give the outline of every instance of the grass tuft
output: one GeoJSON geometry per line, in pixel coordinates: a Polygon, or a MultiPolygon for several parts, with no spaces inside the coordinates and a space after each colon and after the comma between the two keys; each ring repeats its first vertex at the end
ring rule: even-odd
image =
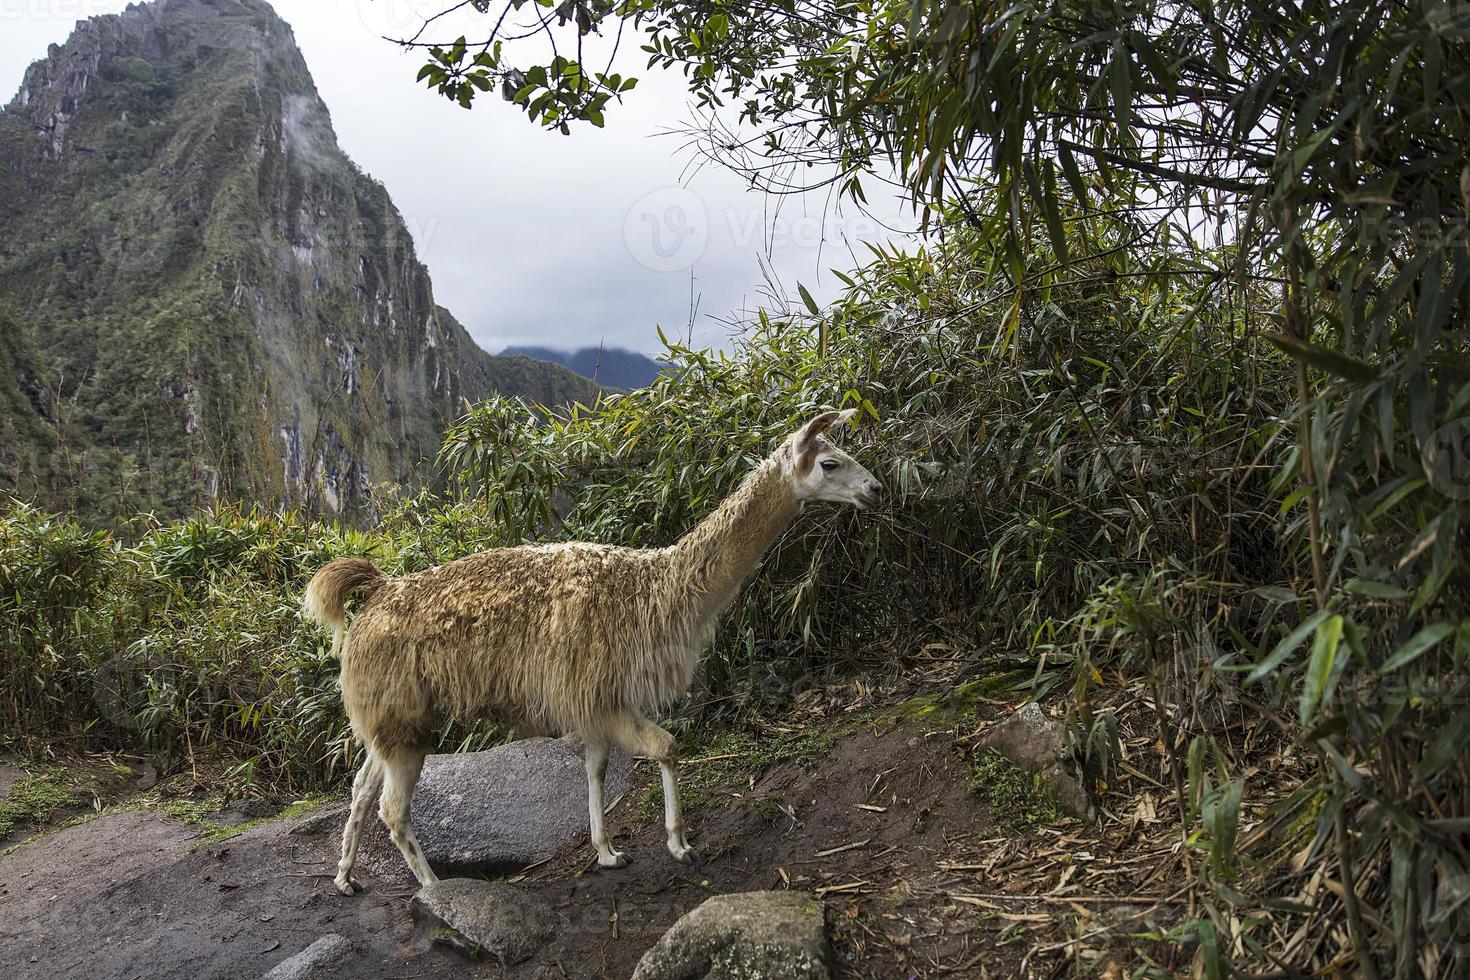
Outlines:
{"type": "Polygon", "coordinates": [[[43,820],[52,812],[80,805],[86,802],[86,795],[76,786],[68,784],[59,770],[42,769],[22,778],[15,783],[10,792],[0,803],[0,837],[8,836],[17,827],[43,820]]]}
{"type": "Polygon", "coordinates": [[[1045,787],[1040,776],[1029,772],[997,750],[988,749],[974,754],[969,761],[970,789],[984,799],[999,824],[1016,829],[1032,829],[1050,824],[1062,819],[1063,814],[1055,798],[1045,787]]]}

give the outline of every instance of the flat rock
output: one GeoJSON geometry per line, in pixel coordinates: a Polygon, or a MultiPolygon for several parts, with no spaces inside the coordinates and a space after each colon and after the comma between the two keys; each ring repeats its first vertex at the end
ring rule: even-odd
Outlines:
{"type": "Polygon", "coordinates": [[[261,980],[304,980],[336,966],[352,949],[352,942],[340,934],[330,933],[320,937],[300,952],[283,961],[263,976],[261,980]]]}
{"type": "Polygon", "coordinates": [[[553,936],[558,918],[549,903],[535,894],[504,883],[452,877],[432,883],[421,889],[412,900],[411,907],[416,923],[436,941],[443,942],[471,955],[486,953],[507,966],[528,958],[553,936]]]}
{"type": "Polygon", "coordinates": [[[759,891],[715,896],[678,920],[642,958],[633,974],[633,980],[824,980],[830,976],[830,956],[823,905],[810,895],[792,892],[759,891]]]}
{"type": "Polygon", "coordinates": [[[1019,765],[1034,772],[1044,769],[1051,764],[1062,760],[1066,755],[1065,732],[1061,724],[1045,715],[1037,703],[1030,702],[993,728],[980,742],[980,748],[995,749],[1019,765]]]}
{"type": "MultiPolygon", "coordinates": [[[[529,738],[481,752],[429,756],[412,798],[412,824],[425,854],[435,867],[454,873],[503,873],[519,870],[587,836],[588,828],[586,775],[581,743],[575,737],[559,739],[529,738]]],[[[616,748],[609,761],[605,781],[605,799],[609,804],[630,787],[631,760],[616,748]]]]}

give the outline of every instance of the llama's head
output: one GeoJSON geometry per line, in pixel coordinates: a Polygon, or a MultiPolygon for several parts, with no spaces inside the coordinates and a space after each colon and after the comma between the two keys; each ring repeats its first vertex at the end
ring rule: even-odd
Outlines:
{"type": "Polygon", "coordinates": [[[882,488],[873,475],[848,454],[836,446],[826,434],[832,427],[846,422],[855,415],[855,410],[824,412],[788,438],[780,450],[782,469],[797,500],[820,500],[851,504],[865,510],[878,504],[882,488]]]}

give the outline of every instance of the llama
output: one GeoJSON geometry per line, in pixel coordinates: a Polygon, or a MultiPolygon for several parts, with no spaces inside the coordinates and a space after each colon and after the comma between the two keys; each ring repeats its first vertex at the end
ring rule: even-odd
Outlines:
{"type": "Polygon", "coordinates": [[[363,821],[375,798],[393,841],[422,885],[437,880],[410,826],[410,798],[429,748],[436,709],[463,721],[489,717],[524,734],[576,734],[584,741],[591,840],[602,868],[623,868],[629,858],[611,844],[603,824],[603,778],[611,744],[656,761],[661,769],[668,851],[678,862],[692,862],[676,786],[676,741],[648,717],[689,690],[699,655],[746,575],[808,500],[833,501],[867,509],[877,503],[881,488],[871,474],[824,435],[855,412],[824,412],[787,439],[711,514],[670,548],[634,549],[587,543],[559,543],[492,549],[422,572],[390,579],[365,559],[337,558],[318,571],[304,595],[305,614],[333,630],[333,653],[340,658],[342,698],[354,732],[365,747],[365,761],[355,778],[335,885],[344,896],[354,894],[353,870],[363,821]],[[345,601],[355,595],[361,602],[348,630],[345,601]]]}

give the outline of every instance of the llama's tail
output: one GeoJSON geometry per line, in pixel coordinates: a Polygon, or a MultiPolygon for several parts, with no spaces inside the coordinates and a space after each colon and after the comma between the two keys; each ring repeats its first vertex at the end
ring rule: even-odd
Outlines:
{"type": "Polygon", "coordinates": [[[378,591],[387,581],[387,576],[369,561],[359,558],[338,558],[323,566],[312,579],[306,591],[303,602],[303,611],[305,615],[333,631],[332,655],[339,658],[346,629],[346,599],[354,595],[366,598],[378,591]]]}

